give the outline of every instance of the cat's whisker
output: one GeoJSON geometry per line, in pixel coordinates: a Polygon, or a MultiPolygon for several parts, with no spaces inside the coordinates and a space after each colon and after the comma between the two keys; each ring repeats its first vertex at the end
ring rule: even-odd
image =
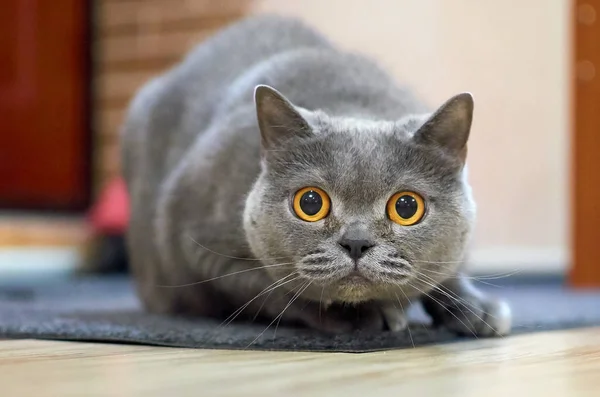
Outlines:
{"type": "Polygon", "coordinates": [[[471,279],[480,281],[481,280],[491,280],[504,278],[512,276],[518,274],[522,273],[524,271],[523,269],[519,269],[509,272],[492,274],[483,276],[478,276],[470,277],[471,279]]]}
{"type": "Polygon", "coordinates": [[[194,286],[200,285],[209,282],[236,275],[254,271],[263,269],[267,268],[282,267],[293,265],[293,262],[288,262],[284,263],[275,264],[260,266],[242,270],[218,276],[204,280],[199,281],[185,284],[173,285],[156,285],[156,287],[163,288],[178,288],[194,286]]]}
{"type": "Polygon", "coordinates": [[[472,280],[477,281],[494,286],[498,286],[493,284],[484,282],[481,280],[492,280],[504,278],[509,277],[522,272],[524,270],[518,270],[510,272],[499,273],[482,276],[469,276],[462,274],[459,275],[454,272],[447,273],[431,269],[420,269],[428,273],[436,274],[444,276],[448,278],[464,278],[472,280]]]}
{"type": "Polygon", "coordinates": [[[465,262],[463,261],[428,261],[416,260],[411,261],[415,263],[432,264],[449,264],[447,265],[454,264],[461,264],[465,262]]]}
{"type": "MultiPolygon", "coordinates": [[[[403,289],[400,289],[400,291],[406,299],[408,302],[410,308],[411,306],[412,308],[413,304],[409,296],[405,293],[403,289]]],[[[430,333],[430,332],[428,328],[422,323],[421,324],[422,328],[428,332],[429,335],[430,333]]],[[[408,327],[408,324],[407,325],[408,327]]]]}
{"type": "MultiPolygon", "coordinates": [[[[410,331],[410,326],[407,321],[407,328],[409,335],[413,348],[415,348],[415,344],[413,339],[411,329],[410,331]]],[[[400,304],[401,310],[403,311],[403,315],[407,314],[406,313],[404,309],[404,307],[399,297],[395,291],[394,293],[395,295],[399,304],[400,304]]],[[[407,299],[408,299],[408,298],[404,292],[404,291],[401,290],[401,291],[407,299]]],[[[409,299],[409,305],[410,303],[411,305],[410,301],[409,299]]]]}
{"type": "Polygon", "coordinates": [[[225,254],[215,251],[201,244],[197,241],[191,236],[188,236],[192,242],[194,242],[196,245],[205,250],[216,255],[227,258],[232,259],[248,261],[266,261],[286,259],[290,259],[289,257],[285,257],[263,258],[250,258],[238,257],[225,254]]]}
{"type": "Polygon", "coordinates": [[[423,272],[425,272],[438,275],[443,276],[448,279],[458,278],[458,277],[455,271],[449,272],[441,272],[436,270],[428,269],[419,269],[423,272]]]}
{"type": "Polygon", "coordinates": [[[430,294],[420,289],[413,284],[409,283],[410,286],[414,288],[421,293],[431,299],[439,305],[454,317],[472,333],[474,337],[478,338],[478,337],[473,326],[473,325],[467,318],[467,321],[469,321],[469,326],[454,313],[449,309],[440,301],[434,297],[430,294]]]}
{"type": "MultiPolygon", "coordinates": [[[[268,286],[247,302],[236,310],[223,321],[219,326],[219,328],[228,325],[232,322],[254,301],[265,294],[268,294],[267,299],[271,292],[280,287],[291,282],[295,281],[300,278],[295,271],[294,272],[276,281],[268,286]],[[285,280],[293,276],[297,276],[289,280],[285,280]]],[[[262,309],[265,302],[264,301],[258,310],[254,318],[256,318],[262,309]]]]}
{"type": "Polygon", "coordinates": [[[472,304],[461,297],[457,294],[441,284],[431,277],[421,272],[418,272],[417,277],[419,280],[425,283],[435,289],[450,295],[449,297],[453,298],[453,299],[466,305],[469,305],[474,308],[472,304]],[[419,278],[419,276],[422,276],[429,280],[429,283],[425,280],[419,278]]]}
{"type": "MultiPolygon", "coordinates": [[[[464,275],[458,275],[454,273],[449,273],[437,272],[432,270],[424,269],[420,269],[424,272],[440,275],[444,276],[447,279],[454,279],[463,278],[486,285],[487,285],[498,288],[502,288],[502,286],[488,282],[484,281],[482,281],[486,279],[481,279],[477,277],[472,277],[464,275]]],[[[507,277],[509,276],[504,276],[507,277]]]]}
{"type": "MultiPolygon", "coordinates": [[[[272,339],[274,341],[276,337],[277,331],[282,318],[280,316],[275,325],[275,328],[272,339]]],[[[295,287],[286,293],[286,296],[290,294],[289,293],[293,292],[297,287],[295,287]]],[[[303,286],[299,287],[302,288],[302,287],[303,286]]],[[[306,308],[306,303],[305,306],[306,308]]]]}
{"type": "Polygon", "coordinates": [[[321,294],[320,293],[319,305],[319,321],[321,321],[322,308],[322,304],[323,296],[325,288],[325,284],[324,286],[323,284],[321,294]]]}
{"type": "MultiPolygon", "coordinates": [[[[286,307],[277,321],[274,333],[273,334],[273,341],[276,337],[277,331],[283,315],[283,312],[288,308],[286,307]]],[[[308,285],[301,291],[297,294],[299,295],[292,299],[294,299],[294,301],[311,285],[312,281],[308,281],[308,285]]],[[[305,305],[304,307],[306,307],[306,303],[305,305]]],[[[303,310],[305,308],[301,309],[303,310]]]]}
{"type": "MultiPolygon", "coordinates": [[[[303,287],[303,283],[302,285],[297,285],[294,287],[288,290],[284,295],[284,296],[288,296],[295,293],[297,289],[299,289],[303,287]]],[[[305,275],[300,275],[299,279],[300,278],[302,278],[306,279],[307,278],[303,276],[305,275]]],[[[313,282],[314,280],[310,281],[313,282]]]]}
{"type": "Polygon", "coordinates": [[[484,281],[477,279],[471,279],[475,282],[486,285],[497,288],[503,288],[503,286],[499,285],[484,281]]]}
{"type": "MultiPolygon", "coordinates": [[[[523,269],[517,269],[512,271],[480,276],[468,276],[463,274],[457,275],[454,267],[451,271],[447,272],[440,271],[440,269],[421,269],[422,271],[433,274],[437,274],[449,278],[457,278],[462,277],[496,287],[500,286],[493,284],[484,282],[481,280],[491,280],[509,277],[523,272],[523,269]]],[[[464,261],[442,261],[438,262],[430,261],[422,261],[414,260],[413,263],[430,264],[435,264],[443,270],[445,268],[449,268],[453,265],[459,263],[464,263],[464,261]],[[442,266],[447,265],[449,266],[442,266]]]]}
{"type": "Polygon", "coordinates": [[[307,283],[297,292],[283,309],[279,315],[275,317],[259,335],[245,348],[248,348],[254,344],[276,321],[283,316],[285,312],[298,298],[307,288],[311,285],[312,281],[307,281],[307,283]]]}
{"type": "MultiPolygon", "coordinates": [[[[291,280],[289,280],[280,285],[278,285],[274,288],[273,288],[266,292],[267,296],[263,300],[254,317],[252,321],[255,321],[256,319],[260,314],[266,302],[268,301],[271,294],[274,290],[288,283],[289,282],[293,282],[303,277],[297,272],[294,272],[289,275],[284,277],[285,278],[280,279],[280,281],[285,279],[291,275],[295,275],[298,277],[296,277],[291,280]]],[[[265,293],[261,293],[262,296],[265,293]]]]}
{"type": "Polygon", "coordinates": [[[465,300],[456,294],[452,291],[440,284],[430,277],[426,275],[421,273],[420,275],[427,278],[431,281],[423,280],[417,274],[417,280],[418,280],[429,286],[433,289],[438,291],[448,297],[459,303],[463,304],[465,307],[469,306],[475,308],[471,303],[465,300]]]}
{"type": "MultiPolygon", "coordinates": [[[[418,279],[422,282],[430,286],[452,300],[460,304],[472,314],[480,321],[496,333],[498,336],[502,336],[488,323],[481,317],[470,308],[476,309],[475,307],[464,299],[460,297],[456,294],[448,289],[443,287],[442,285],[428,282],[422,279],[418,279]]],[[[461,311],[464,315],[464,313],[460,307],[456,307],[461,311]]],[[[488,315],[493,318],[492,314],[486,313],[488,315]]],[[[430,294],[429,297],[433,299],[430,294]]],[[[421,274],[426,277],[428,276],[421,274]]],[[[470,325],[472,325],[469,320],[470,325]]]]}

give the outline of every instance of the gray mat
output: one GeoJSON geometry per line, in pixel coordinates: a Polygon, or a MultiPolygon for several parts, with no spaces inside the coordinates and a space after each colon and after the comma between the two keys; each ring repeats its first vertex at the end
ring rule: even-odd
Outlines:
{"type": "MultiPolygon", "coordinates": [[[[170,317],[147,314],[141,311],[129,280],[124,277],[103,277],[59,281],[48,284],[0,286],[0,338],[28,338],[129,343],[178,347],[277,350],[365,352],[463,340],[469,337],[457,337],[442,329],[433,329],[427,325],[427,319],[419,305],[412,308],[410,332],[395,333],[385,332],[368,334],[359,332],[345,335],[327,336],[306,329],[282,327],[266,329],[265,324],[247,324],[235,323],[221,327],[219,321],[170,317]]],[[[600,325],[600,291],[573,291],[562,287],[560,282],[552,281],[533,283],[505,279],[497,286],[481,285],[490,292],[507,297],[514,308],[514,334],[528,332],[600,325]]]]}

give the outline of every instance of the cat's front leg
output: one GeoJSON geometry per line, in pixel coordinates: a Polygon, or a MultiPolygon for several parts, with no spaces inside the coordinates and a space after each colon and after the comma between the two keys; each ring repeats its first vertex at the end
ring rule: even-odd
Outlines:
{"type": "Polygon", "coordinates": [[[322,308],[318,316],[315,310],[305,311],[302,315],[305,321],[313,328],[332,331],[336,333],[358,330],[369,332],[379,332],[387,329],[393,332],[399,332],[408,328],[408,321],[404,310],[393,303],[387,302],[372,301],[354,305],[347,305],[339,304],[329,306],[326,310],[322,308]]]}
{"type": "Polygon", "coordinates": [[[408,326],[408,320],[406,315],[403,309],[398,307],[391,303],[386,302],[382,304],[381,309],[382,314],[388,329],[393,332],[399,332],[405,330],[408,326]]]}
{"type": "Polygon", "coordinates": [[[365,303],[354,306],[350,306],[341,304],[334,304],[325,308],[317,309],[320,303],[312,302],[307,305],[297,314],[305,324],[312,328],[332,334],[348,333],[357,330],[369,332],[376,332],[385,330],[386,320],[378,303],[372,302],[365,303]]]}
{"type": "Polygon", "coordinates": [[[431,317],[435,326],[443,326],[459,334],[484,337],[493,336],[503,336],[510,333],[512,321],[511,309],[506,301],[489,295],[475,287],[470,279],[460,272],[456,277],[447,280],[421,299],[425,309],[431,317]]]}

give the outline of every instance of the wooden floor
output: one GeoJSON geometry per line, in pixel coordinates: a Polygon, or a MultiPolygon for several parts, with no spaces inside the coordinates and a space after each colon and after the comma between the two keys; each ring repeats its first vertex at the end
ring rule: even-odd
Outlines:
{"type": "Polygon", "coordinates": [[[145,396],[234,396],[239,397],[266,396],[429,396],[492,397],[541,396],[545,397],[600,396],[600,328],[560,332],[540,333],[495,340],[488,340],[368,354],[296,353],[196,350],[119,345],[22,340],[18,341],[0,341],[0,396],[145,396]]]}

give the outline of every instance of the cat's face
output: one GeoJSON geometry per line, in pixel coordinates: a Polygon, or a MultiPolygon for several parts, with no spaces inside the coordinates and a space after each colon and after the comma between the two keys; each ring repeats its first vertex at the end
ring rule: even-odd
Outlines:
{"type": "MultiPolygon", "coordinates": [[[[424,286],[438,281],[453,273],[462,259],[473,221],[475,209],[464,173],[464,146],[470,125],[470,113],[463,142],[443,141],[454,136],[429,133],[422,135],[425,128],[465,128],[461,120],[449,124],[435,117],[457,117],[462,109],[440,112],[423,127],[424,119],[413,119],[395,122],[373,122],[332,119],[326,116],[292,109],[277,92],[265,88],[266,102],[259,110],[264,149],[262,172],[248,197],[244,215],[244,222],[249,244],[257,257],[263,259],[274,279],[310,281],[311,286],[305,293],[325,293],[329,300],[351,302],[382,298],[402,285],[424,286]]],[[[446,106],[461,106],[465,104],[449,102],[446,106]]],[[[472,104],[469,97],[458,100],[472,104]]]]}

